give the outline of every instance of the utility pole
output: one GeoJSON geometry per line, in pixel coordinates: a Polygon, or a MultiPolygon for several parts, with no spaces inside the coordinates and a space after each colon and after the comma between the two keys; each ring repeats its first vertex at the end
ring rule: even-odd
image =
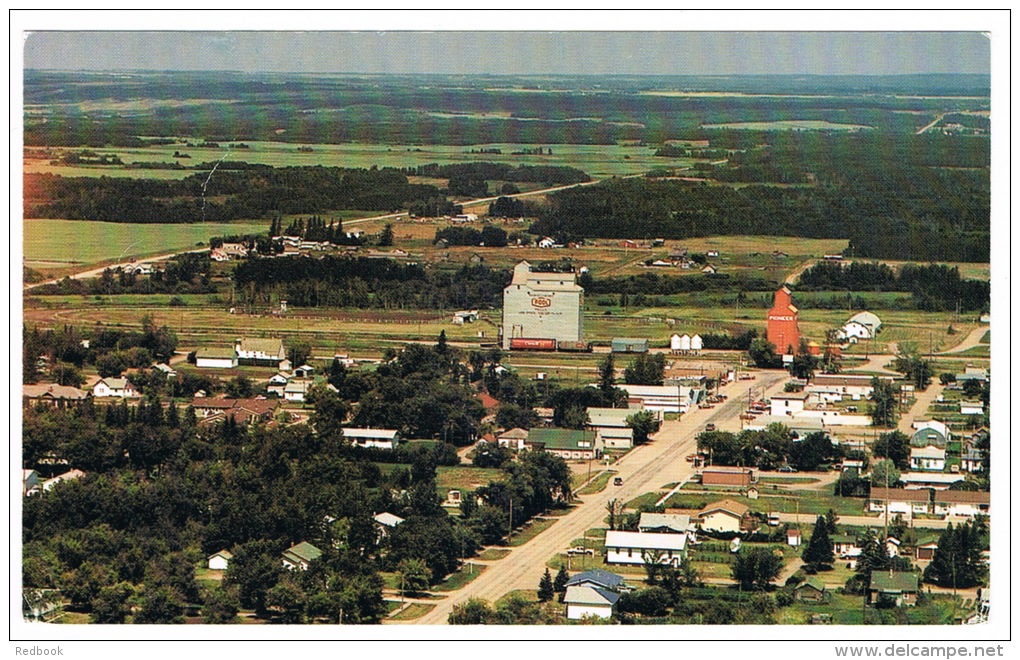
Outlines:
{"type": "Polygon", "coordinates": [[[512,503],[512,496],[510,496],[509,501],[509,519],[508,526],[509,524],[508,536],[508,545],[512,537],[513,527],[512,510],[513,512],[512,503]]]}

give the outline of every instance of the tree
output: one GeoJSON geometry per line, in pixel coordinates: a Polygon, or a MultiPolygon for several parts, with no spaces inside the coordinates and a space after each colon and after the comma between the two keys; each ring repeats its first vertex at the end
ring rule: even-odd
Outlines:
{"type": "Polygon", "coordinates": [[[447,620],[450,625],[478,625],[488,623],[495,614],[487,602],[483,600],[475,598],[471,598],[466,603],[455,605],[447,620]]]}
{"type": "Polygon", "coordinates": [[[830,540],[828,524],[824,516],[818,516],[810,539],[807,546],[803,552],[802,557],[807,564],[816,566],[824,564],[831,564],[834,560],[834,555],[832,549],[832,544],[830,540]]]}
{"type": "Polygon", "coordinates": [[[449,349],[446,335],[445,330],[441,330],[439,334],[436,346],[436,352],[442,355],[447,354],[449,349]]]}
{"type": "Polygon", "coordinates": [[[640,354],[625,368],[624,375],[625,383],[636,385],[661,385],[666,362],[664,354],[640,354]]]}
{"type": "Polygon", "coordinates": [[[266,609],[266,596],[268,591],[276,585],[282,575],[283,570],[278,558],[276,544],[270,541],[252,541],[235,548],[234,557],[230,562],[225,577],[225,584],[237,586],[240,605],[254,609],[259,616],[265,615],[266,609]]]}
{"type": "Polygon", "coordinates": [[[901,474],[892,461],[888,459],[884,459],[876,462],[872,468],[871,475],[871,484],[873,488],[878,487],[893,487],[899,481],[901,474]]]}
{"type": "Polygon", "coordinates": [[[212,588],[206,593],[202,610],[203,622],[209,624],[222,624],[231,623],[235,620],[239,607],[239,602],[236,589],[231,588],[220,585],[212,588]]]}
{"type": "Polygon", "coordinates": [[[627,426],[633,429],[634,441],[635,444],[643,444],[647,442],[652,434],[656,433],[660,427],[660,423],[654,414],[650,411],[639,411],[627,417],[626,422],[627,426]]]}
{"type": "Polygon", "coordinates": [[[931,562],[924,571],[923,578],[925,582],[930,582],[946,588],[969,588],[980,584],[986,574],[986,567],[981,552],[981,544],[979,531],[976,525],[965,523],[954,528],[951,523],[940,535],[937,547],[931,562]]]}
{"type": "Polygon", "coordinates": [[[931,362],[912,352],[907,352],[897,355],[894,365],[895,370],[904,374],[907,379],[911,381],[918,390],[923,390],[927,388],[931,381],[933,371],[931,362]]]}
{"type": "Polygon", "coordinates": [[[871,382],[873,390],[869,407],[869,414],[872,419],[872,425],[879,427],[890,427],[895,426],[898,416],[899,386],[894,386],[891,381],[874,377],[871,382]]]}
{"type": "Polygon", "coordinates": [[[569,575],[564,565],[561,565],[554,579],[553,586],[554,591],[558,593],[565,593],[567,583],[569,580],[569,575]]]}
{"type": "Polygon", "coordinates": [[[169,587],[161,586],[151,592],[147,590],[143,597],[141,606],[134,618],[133,622],[137,624],[179,624],[184,623],[183,606],[177,594],[169,587]]]}
{"type": "Polygon", "coordinates": [[[288,579],[282,581],[267,591],[266,596],[266,608],[273,616],[275,620],[285,624],[301,624],[304,620],[304,613],[306,602],[306,598],[302,589],[292,581],[288,579]]]}
{"type": "Polygon", "coordinates": [[[615,359],[614,355],[611,351],[598,364],[598,374],[599,390],[608,397],[613,395],[615,388],[615,359]]]}
{"type": "Polygon", "coordinates": [[[547,567],[540,581],[537,594],[540,602],[548,602],[555,596],[554,587],[552,578],[549,570],[547,567]]]}
{"type": "Polygon", "coordinates": [[[752,341],[748,351],[748,356],[756,367],[761,368],[778,368],[782,366],[782,357],[777,353],[776,346],[764,338],[757,338],[752,341]]]}
{"type": "Polygon", "coordinates": [[[903,433],[897,430],[880,435],[873,445],[873,452],[875,456],[887,458],[891,460],[895,466],[901,470],[907,469],[909,465],[910,439],[903,433]]]}
{"type": "Polygon", "coordinates": [[[794,357],[790,367],[790,372],[793,377],[806,380],[810,380],[814,372],[818,365],[818,358],[809,353],[807,341],[802,338],[797,353],[794,357]]]}
{"type": "Polygon", "coordinates": [[[742,589],[764,591],[770,586],[771,581],[777,577],[782,569],[782,559],[769,549],[764,547],[755,547],[739,553],[736,561],[732,567],[733,578],[740,583],[742,589]]]}
{"type": "Polygon", "coordinates": [[[247,398],[252,396],[254,392],[254,387],[250,378],[243,373],[226,382],[225,387],[227,396],[231,398],[247,398]]]}
{"type": "Polygon", "coordinates": [[[109,624],[124,623],[130,611],[130,607],[128,601],[134,593],[134,588],[129,583],[121,582],[117,584],[101,588],[98,595],[92,602],[92,612],[91,619],[92,623],[109,624]]]}
{"type": "Polygon", "coordinates": [[[304,365],[307,361],[311,354],[311,346],[307,341],[299,339],[292,339],[287,341],[287,348],[286,350],[287,358],[291,363],[294,368],[304,365]]]}
{"type": "Polygon", "coordinates": [[[378,245],[382,247],[393,246],[394,234],[392,224],[386,224],[379,236],[378,245]]]}
{"type": "Polygon", "coordinates": [[[400,561],[397,566],[397,573],[399,580],[400,587],[403,594],[412,594],[424,592],[428,589],[431,575],[427,566],[424,561],[414,558],[405,558],[400,561]]]}

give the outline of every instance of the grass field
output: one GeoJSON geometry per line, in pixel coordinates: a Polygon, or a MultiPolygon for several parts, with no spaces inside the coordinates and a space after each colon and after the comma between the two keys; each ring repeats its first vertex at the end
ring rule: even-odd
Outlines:
{"type": "Polygon", "coordinates": [[[498,469],[469,467],[463,466],[441,466],[436,469],[436,480],[437,488],[441,495],[445,497],[448,491],[452,489],[460,490],[464,494],[470,493],[480,486],[488,485],[492,481],[500,481],[506,478],[506,473],[498,469]]]}
{"type": "MultiPolygon", "coordinates": [[[[694,159],[654,157],[655,147],[624,145],[542,144],[544,148],[553,150],[551,155],[515,155],[511,152],[536,145],[500,143],[459,146],[442,145],[324,144],[301,145],[290,143],[248,141],[249,149],[238,150],[185,147],[181,144],[132,148],[103,148],[100,153],[117,155],[126,164],[133,162],[179,162],[186,166],[219,160],[225,153],[229,161],[240,161],[283,167],[320,165],[351,168],[390,167],[403,168],[432,163],[497,162],[514,164],[569,166],[579,168],[597,178],[642,173],[654,167],[683,167],[698,162],[694,159]],[[500,149],[502,153],[468,153],[473,149],[500,149]],[[183,160],[173,158],[174,151],[187,152],[192,158],[183,160]],[[312,152],[298,152],[299,146],[311,146],[312,152]]],[[[25,171],[29,173],[51,173],[66,176],[127,176],[141,178],[179,179],[197,173],[192,170],[129,169],[125,166],[95,166],[91,167],[52,165],[48,159],[25,160],[25,171]]]]}
{"type": "Polygon", "coordinates": [[[88,264],[128,257],[163,253],[194,248],[198,242],[207,242],[211,237],[235,234],[264,233],[268,230],[268,221],[258,222],[181,224],[118,223],[49,219],[25,219],[24,224],[24,260],[31,267],[37,262],[75,264],[88,264]]]}
{"type": "Polygon", "coordinates": [[[484,571],[488,568],[486,565],[478,564],[466,564],[450,575],[446,580],[431,588],[432,592],[449,592],[458,590],[480,575],[484,571]]]}
{"type": "Polygon", "coordinates": [[[508,545],[515,547],[522,545],[528,542],[536,536],[547,529],[556,522],[556,518],[542,518],[540,519],[534,519],[521,530],[515,532],[511,540],[508,545]]]}
{"type": "Polygon", "coordinates": [[[607,471],[600,474],[592,480],[593,481],[583,488],[577,491],[577,494],[582,495],[586,495],[601,492],[605,489],[610,479],[615,473],[607,471]]]}
{"type": "Polygon", "coordinates": [[[478,554],[478,559],[485,560],[499,560],[507,556],[510,552],[510,550],[502,548],[489,548],[478,554]]]}
{"type": "Polygon", "coordinates": [[[417,619],[428,613],[435,608],[435,604],[415,603],[411,603],[407,608],[397,614],[390,617],[390,620],[401,621],[417,619]]]}

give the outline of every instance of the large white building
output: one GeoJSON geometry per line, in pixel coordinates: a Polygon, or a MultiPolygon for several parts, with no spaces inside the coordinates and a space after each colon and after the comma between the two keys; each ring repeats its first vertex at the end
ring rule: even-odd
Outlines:
{"type": "Polygon", "coordinates": [[[650,386],[622,384],[617,386],[626,392],[629,406],[659,413],[687,413],[692,406],[696,405],[704,393],[703,389],[677,385],[650,386]]]}
{"type": "Polygon", "coordinates": [[[543,339],[568,342],[581,342],[583,335],[583,288],[576,284],[575,273],[555,273],[535,272],[527,261],[523,261],[514,268],[511,283],[504,289],[503,306],[502,348],[511,349],[511,340],[516,338],[543,339]]]}
{"type": "Polygon", "coordinates": [[[843,341],[854,343],[861,339],[873,339],[883,326],[878,316],[870,312],[865,311],[852,316],[842,327],[839,333],[838,338],[843,341]]]}
{"type": "Polygon", "coordinates": [[[687,533],[647,533],[609,530],[605,535],[606,564],[629,564],[644,565],[646,561],[676,566],[686,555],[686,546],[688,538],[687,533]]]}

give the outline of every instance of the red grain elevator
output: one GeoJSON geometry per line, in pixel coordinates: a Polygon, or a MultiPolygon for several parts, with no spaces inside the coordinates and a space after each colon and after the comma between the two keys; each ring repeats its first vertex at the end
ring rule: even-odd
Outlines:
{"type": "Polygon", "coordinates": [[[792,303],[792,293],[785,285],[775,293],[773,307],[768,313],[767,340],[776,346],[778,354],[792,354],[796,352],[799,346],[800,338],[798,323],[798,309],[792,303]]]}

